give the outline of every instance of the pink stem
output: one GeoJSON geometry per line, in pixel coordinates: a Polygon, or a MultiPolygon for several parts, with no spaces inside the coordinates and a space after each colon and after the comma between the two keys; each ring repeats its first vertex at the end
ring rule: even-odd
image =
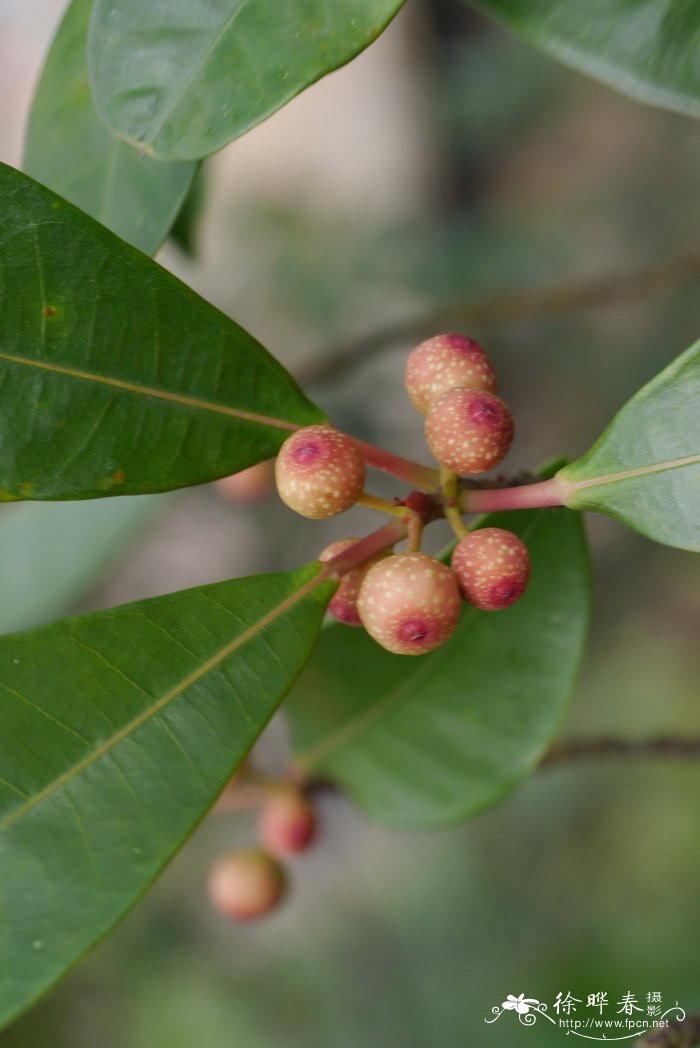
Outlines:
{"type": "Polygon", "coordinates": [[[508,488],[496,489],[462,490],[459,496],[459,509],[466,514],[478,514],[517,509],[537,508],[563,505],[566,492],[565,486],[555,477],[550,480],[508,488]]]}
{"type": "Polygon", "coordinates": [[[439,487],[440,481],[439,471],[396,455],[372,444],[353,437],[354,442],[362,454],[365,461],[370,467],[389,474],[418,488],[424,489],[435,490],[439,487]]]}
{"type": "Polygon", "coordinates": [[[408,531],[408,520],[414,515],[409,513],[406,520],[394,520],[362,539],[328,561],[324,563],[325,574],[329,576],[341,576],[356,567],[362,564],[377,553],[392,546],[407,537],[408,531]]]}

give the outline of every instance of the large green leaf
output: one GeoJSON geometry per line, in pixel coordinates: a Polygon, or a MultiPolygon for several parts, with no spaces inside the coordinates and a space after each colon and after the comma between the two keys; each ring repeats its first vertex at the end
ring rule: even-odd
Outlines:
{"type": "Polygon", "coordinates": [[[45,622],[61,613],[95,581],[95,576],[163,505],[166,496],[147,495],[139,497],[86,502],[25,503],[0,506],[0,634],[22,629],[45,622]]]}
{"type": "Polygon", "coordinates": [[[333,584],[324,580],[317,562],[295,572],[230,581],[149,600],[0,639],[0,1025],[8,1022],[51,985],[134,904],[203,815],[256,738],[307,658],[333,584]]]}
{"type": "Polygon", "coordinates": [[[298,763],[305,772],[337,781],[367,813],[381,821],[404,827],[438,825],[465,817],[496,801],[532,770],[559,725],[571,691],[586,633],[589,611],[588,560],[579,514],[564,510],[541,510],[497,515],[489,521],[517,532],[526,540],[532,556],[533,574],[524,598],[505,612],[491,613],[465,609],[453,639],[430,655],[414,658],[391,655],[376,645],[366,633],[337,624],[326,629],[286,707],[291,716],[298,763]]]}
{"type": "Polygon", "coordinates": [[[596,510],[614,517],[660,543],[700,552],[700,342],[697,342],[645,386],[622,408],[606,431],[586,454],[557,474],[566,504],[574,508],[596,510]]]}
{"type": "Polygon", "coordinates": [[[196,164],[160,163],[140,154],[108,130],[98,116],[90,95],[87,70],[87,31],[94,0],[73,0],[60,26],[46,61],[31,113],[25,149],[24,168],[31,175],[95,218],[121,237],[148,254],[154,253],[172,225],[196,170],[196,164]]]}
{"type": "Polygon", "coordinates": [[[188,160],[208,156],[274,112],[311,83],[350,60],[372,42],[401,7],[405,0],[256,0],[171,0],[167,3],[145,3],[141,0],[96,0],[89,39],[91,83],[99,112],[114,131],[153,155],[170,160],[188,160]]]}
{"type": "Polygon", "coordinates": [[[0,419],[3,453],[0,457],[0,499],[67,499],[153,492],[211,480],[274,456],[291,429],[325,419],[279,363],[246,332],[149,259],[66,202],[16,170],[0,164],[0,419]]]}
{"type": "Polygon", "coordinates": [[[642,101],[700,117],[700,4],[695,0],[526,0],[471,0],[477,6],[491,14],[529,42],[549,52],[562,61],[642,101]]]}

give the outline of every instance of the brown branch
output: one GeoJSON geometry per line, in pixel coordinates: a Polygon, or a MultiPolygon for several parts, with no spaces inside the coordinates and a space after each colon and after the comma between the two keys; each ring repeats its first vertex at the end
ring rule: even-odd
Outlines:
{"type": "Polygon", "coordinates": [[[657,267],[636,273],[611,275],[582,282],[526,291],[507,291],[493,294],[477,301],[447,303],[424,315],[388,325],[307,365],[298,376],[302,384],[322,382],[401,342],[416,340],[452,328],[499,327],[565,313],[578,309],[609,305],[641,298],[679,285],[700,275],[700,253],[687,253],[657,267]]]}
{"type": "Polygon", "coordinates": [[[681,1021],[670,1021],[668,1027],[654,1030],[635,1042],[633,1048],[694,1048],[700,1044],[700,1011],[688,1015],[681,1021]]]}
{"type": "Polygon", "coordinates": [[[646,739],[629,739],[611,736],[604,736],[566,740],[554,744],[541,760],[540,768],[580,759],[614,757],[636,758],[657,757],[672,759],[700,759],[700,738],[690,737],[659,736],[646,739]]]}

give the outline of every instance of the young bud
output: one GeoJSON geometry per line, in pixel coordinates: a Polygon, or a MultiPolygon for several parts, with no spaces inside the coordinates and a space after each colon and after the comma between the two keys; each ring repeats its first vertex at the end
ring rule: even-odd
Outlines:
{"type": "Polygon", "coordinates": [[[283,445],[276,460],[275,473],[279,495],[288,506],[303,516],[316,519],[329,517],[342,512],[352,506],[364,488],[365,466],[361,453],[350,437],[328,425],[315,425],[301,429],[290,436],[283,445]]]}
{"type": "Polygon", "coordinates": [[[290,790],[276,793],[270,796],[261,809],[258,825],[258,835],[260,842],[267,851],[279,859],[305,851],[310,845],[315,837],[317,826],[316,814],[311,804],[301,792],[290,790]]]}
{"type": "Polygon", "coordinates": [[[442,394],[451,389],[459,387],[495,392],[497,385],[495,372],[482,347],[471,339],[456,333],[451,333],[436,336],[425,341],[412,350],[407,359],[405,378],[405,386],[412,403],[421,414],[426,415],[442,394]]]}
{"type": "Polygon", "coordinates": [[[501,610],[511,605],[521,597],[526,587],[530,573],[530,560],[527,548],[515,534],[503,529],[491,527],[474,531],[460,540],[454,550],[451,565],[465,599],[481,610],[492,611],[501,610]]]}
{"type": "MultiPolygon", "coordinates": [[[[376,563],[390,555],[388,550],[383,550],[356,568],[352,569],[342,576],[337,590],[328,605],[327,609],[330,614],[344,624],[351,626],[362,626],[357,609],[357,600],[361,584],[369,569],[376,563]]],[[[328,561],[356,543],[358,539],[352,538],[333,542],[322,551],[318,558],[322,562],[328,561]]]]}
{"type": "Polygon", "coordinates": [[[402,553],[383,560],[370,569],[361,585],[357,606],[362,623],[373,638],[382,646],[393,653],[416,655],[431,651],[447,640],[456,627],[460,611],[460,599],[457,584],[453,574],[443,563],[424,553],[402,553]]]}
{"type": "Polygon", "coordinates": [[[261,850],[254,849],[232,853],[218,860],[211,869],[208,882],[208,894],[213,907],[224,916],[241,921],[257,919],[272,911],[280,902],[285,894],[287,883],[285,872],[275,858],[261,850]]]}
{"type": "Polygon", "coordinates": [[[428,414],[425,425],[426,440],[433,455],[438,462],[458,474],[479,474],[489,471],[501,461],[507,452],[513,439],[513,422],[508,408],[502,400],[491,393],[470,389],[451,389],[442,395],[428,414]]]}

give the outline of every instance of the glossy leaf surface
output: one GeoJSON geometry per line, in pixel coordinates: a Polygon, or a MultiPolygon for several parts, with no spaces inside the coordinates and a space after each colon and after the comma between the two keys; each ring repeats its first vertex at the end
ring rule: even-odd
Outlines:
{"type": "Polygon", "coordinates": [[[567,487],[566,502],[569,506],[606,513],[658,542],[700,552],[700,345],[698,341],[645,386],[622,408],[606,431],[586,454],[560,472],[557,478],[567,487]]]}
{"type": "Polygon", "coordinates": [[[700,5],[694,0],[524,0],[474,0],[477,6],[491,14],[520,36],[564,62],[642,101],[700,117],[700,5]]]}
{"type": "Polygon", "coordinates": [[[517,604],[503,612],[480,612],[465,606],[456,634],[445,645],[429,655],[414,658],[391,655],[375,644],[364,631],[335,624],[325,630],[286,707],[292,720],[298,764],[309,773],[336,780],[368,814],[381,821],[404,827],[439,825],[464,818],[497,801],[533,769],[559,725],[567,706],[585,638],[589,613],[588,557],[579,514],[564,510],[541,510],[497,515],[488,521],[516,532],[528,543],[534,569],[527,592],[517,604]]]}
{"type": "Polygon", "coordinates": [[[97,115],[90,93],[87,69],[87,31],[94,0],[73,0],[58,30],[47,58],[31,111],[25,148],[24,168],[31,176],[52,189],[145,253],[153,254],[165,237],[177,215],[195,173],[196,164],[158,163],[143,155],[112,133],[97,115]]]}
{"type": "Polygon", "coordinates": [[[0,897],[2,901],[0,948],[0,1023],[6,1023],[52,984],[134,904],[203,815],[256,738],[307,658],[333,584],[319,581],[318,563],[295,572],[234,580],[136,603],[0,639],[0,897]]]}
{"type": "Polygon", "coordinates": [[[108,125],[127,140],[163,160],[195,160],[215,152],[284,105],[308,85],[347,62],[372,43],[403,4],[403,0],[257,0],[171,0],[167,3],[145,3],[140,0],[96,0],[90,33],[90,74],[97,106],[108,125]]]}
{"type": "Polygon", "coordinates": [[[65,499],[148,493],[198,483],[230,474],[276,454],[283,440],[298,426],[325,420],[281,365],[249,334],[156,264],[78,210],[16,170],[0,164],[0,442],[0,499],[65,499]]]}

